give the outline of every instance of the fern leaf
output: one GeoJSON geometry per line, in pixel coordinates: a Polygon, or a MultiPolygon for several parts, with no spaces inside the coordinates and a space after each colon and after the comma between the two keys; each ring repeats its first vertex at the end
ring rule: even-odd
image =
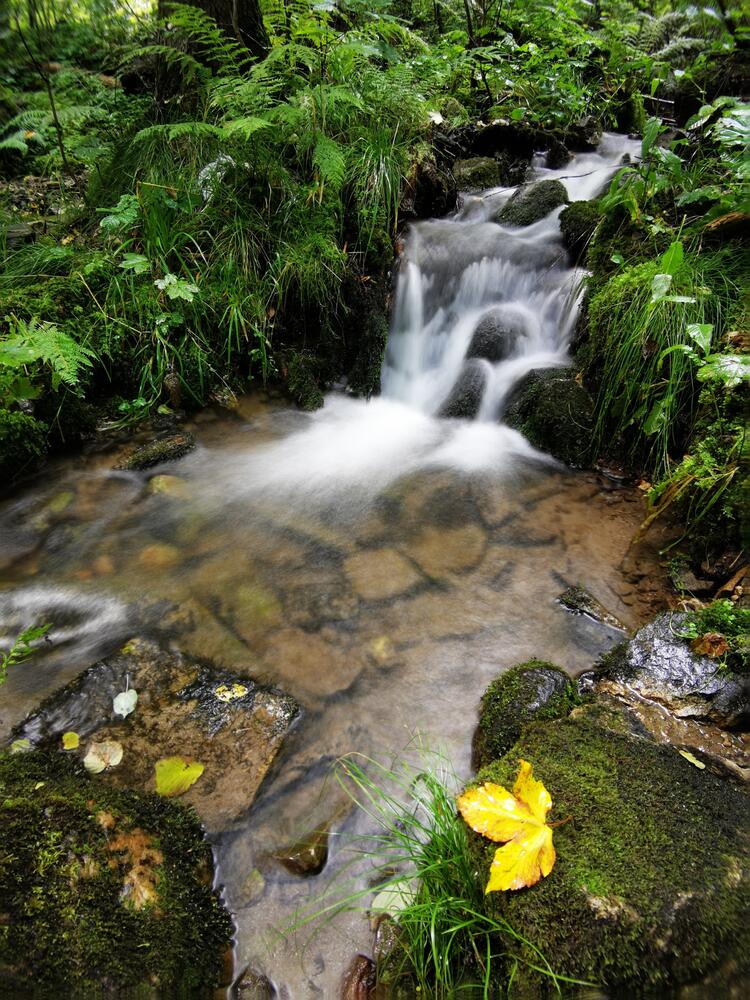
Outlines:
{"type": "Polygon", "coordinates": [[[327,136],[320,134],[316,140],[312,155],[312,161],[319,180],[335,190],[339,190],[345,178],[346,164],[343,148],[332,139],[327,136]]]}
{"type": "Polygon", "coordinates": [[[223,124],[222,129],[226,135],[239,136],[247,140],[257,132],[271,127],[271,122],[263,118],[255,116],[245,116],[245,117],[228,121],[223,124]]]}

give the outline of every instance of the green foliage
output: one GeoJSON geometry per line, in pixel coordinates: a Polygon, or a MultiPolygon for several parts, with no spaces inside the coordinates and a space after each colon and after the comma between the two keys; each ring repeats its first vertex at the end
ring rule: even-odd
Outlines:
{"type": "Polygon", "coordinates": [[[92,366],[92,352],[79,344],[53,324],[34,321],[27,322],[12,315],[6,318],[11,332],[0,343],[0,404],[7,407],[21,400],[34,399],[38,394],[38,389],[28,375],[41,368],[48,373],[53,391],[57,390],[63,382],[68,388],[75,390],[79,387],[81,369],[92,366]]]}
{"type": "Polygon", "coordinates": [[[0,652],[0,684],[4,683],[7,678],[8,668],[28,660],[36,651],[39,640],[43,638],[51,627],[51,623],[38,626],[29,626],[18,635],[6,652],[0,652]]]}
{"type": "Polygon", "coordinates": [[[727,599],[719,599],[696,611],[689,612],[680,627],[680,633],[690,639],[696,639],[708,633],[718,633],[726,639],[730,646],[725,658],[728,667],[746,672],[750,671],[750,609],[739,607],[727,599]]]}

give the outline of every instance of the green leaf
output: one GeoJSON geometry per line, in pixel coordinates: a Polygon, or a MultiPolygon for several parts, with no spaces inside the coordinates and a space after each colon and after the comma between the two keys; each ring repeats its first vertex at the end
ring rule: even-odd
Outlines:
{"type": "Polygon", "coordinates": [[[671,286],[672,282],[672,275],[668,273],[661,273],[655,275],[652,281],[651,290],[651,303],[655,303],[661,300],[665,297],[671,286]]]}
{"type": "Polygon", "coordinates": [[[686,331],[687,335],[698,345],[704,355],[708,354],[710,350],[713,331],[713,324],[702,324],[694,323],[687,326],[686,331]]]}
{"type": "Polygon", "coordinates": [[[155,769],[155,781],[157,794],[167,797],[176,797],[188,790],[200,777],[204,770],[204,764],[177,756],[176,757],[164,758],[156,762],[155,769]]]}
{"type": "Polygon", "coordinates": [[[120,268],[133,271],[136,274],[142,274],[150,271],[151,266],[148,258],[142,255],[129,252],[123,255],[123,259],[120,263],[120,268]]]}
{"type": "Polygon", "coordinates": [[[656,433],[666,424],[667,418],[667,407],[669,400],[669,396],[654,403],[649,414],[644,423],[643,430],[646,435],[651,435],[656,433]]]}
{"type": "Polygon", "coordinates": [[[684,251],[681,241],[674,241],[662,256],[661,261],[661,269],[663,273],[673,276],[677,273],[682,265],[684,257],[684,251]]]}
{"type": "Polygon", "coordinates": [[[617,265],[620,266],[624,263],[624,258],[622,254],[618,253],[611,254],[610,260],[617,265]]]}
{"type": "Polygon", "coordinates": [[[703,382],[714,380],[719,381],[729,388],[734,387],[745,381],[750,381],[750,355],[724,354],[720,355],[709,355],[706,359],[706,363],[698,370],[698,379],[703,382]]]}

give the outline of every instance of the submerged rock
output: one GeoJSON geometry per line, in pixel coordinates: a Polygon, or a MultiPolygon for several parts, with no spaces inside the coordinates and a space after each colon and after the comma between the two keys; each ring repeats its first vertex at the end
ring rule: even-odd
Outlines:
{"type": "Polygon", "coordinates": [[[376,966],[372,959],[359,953],[351,962],[345,974],[340,996],[342,1000],[371,1000],[376,996],[377,978],[376,966]]]}
{"type": "MultiPolygon", "coordinates": [[[[553,798],[552,822],[570,816],[572,820],[553,832],[558,859],[551,873],[533,888],[517,892],[493,893],[486,897],[490,914],[505,918],[519,936],[539,948],[556,972],[634,995],[696,981],[729,960],[747,966],[750,931],[746,916],[750,902],[750,857],[746,832],[750,823],[750,798],[742,788],[694,766],[674,750],[602,726],[585,711],[576,718],[530,723],[506,755],[479,773],[477,782],[492,781],[512,788],[520,758],[533,762],[534,776],[543,782],[553,798]]],[[[497,845],[476,835],[471,840],[482,879],[486,879],[497,845]]],[[[530,995],[539,995],[543,985],[530,983],[530,995]]]]}
{"type": "Polygon", "coordinates": [[[237,1000],[273,1000],[278,994],[270,980],[263,974],[248,966],[233,985],[231,996],[237,1000]]]}
{"type": "Polygon", "coordinates": [[[204,663],[164,649],[147,640],[135,639],[113,656],[99,662],[45,702],[14,734],[35,744],[59,741],[64,731],[75,730],[81,737],[77,756],[85,756],[91,742],[116,741],[123,745],[123,762],[96,775],[95,782],[122,788],[153,790],[156,761],[177,755],[203,764],[203,775],[182,795],[182,801],[194,807],[210,833],[220,832],[249,808],[299,710],[295,700],[277,689],[259,685],[248,677],[220,671],[204,663]],[[135,689],[139,695],[135,712],[119,722],[113,714],[112,698],[127,687],[135,689]]]}
{"type": "Polygon", "coordinates": [[[472,359],[465,363],[454,385],[439,411],[439,416],[449,418],[463,418],[472,419],[477,415],[487,383],[487,374],[484,364],[478,359],[472,359]]]}
{"type": "Polygon", "coordinates": [[[571,466],[580,467],[588,464],[593,416],[593,404],[590,394],[576,379],[575,370],[568,368],[532,369],[521,381],[514,391],[502,418],[507,424],[523,433],[532,445],[571,466]]]}
{"type": "Polygon", "coordinates": [[[542,219],[559,206],[568,203],[567,191],[560,180],[542,180],[524,188],[520,188],[500,210],[495,219],[498,223],[514,226],[528,226],[542,219]]]}
{"type": "Polygon", "coordinates": [[[310,876],[319,874],[326,865],[328,858],[329,825],[325,825],[313,831],[291,846],[275,852],[274,856],[277,861],[291,873],[302,876],[310,876]]]}
{"type": "Polygon", "coordinates": [[[0,896],[2,903],[0,946],[0,978],[3,995],[64,997],[141,996],[198,996],[221,982],[222,954],[230,944],[234,926],[212,887],[212,855],[196,816],[187,808],[153,794],[116,791],[87,776],[70,754],[35,752],[20,754],[0,753],[0,816],[4,844],[0,856],[0,896]]]}
{"type": "Polygon", "coordinates": [[[573,614],[584,615],[611,628],[626,632],[627,628],[615,615],[610,612],[587,590],[579,585],[568,588],[559,595],[558,600],[561,605],[573,614]]]}
{"type": "Polygon", "coordinates": [[[115,468],[123,470],[142,470],[181,458],[195,448],[195,440],[189,432],[180,432],[148,443],[136,449],[122,460],[115,468]]]}
{"type": "Polygon", "coordinates": [[[519,737],[523,726],[533,718],[555,718],[567,715],[577,702],[574,684],[564,670],[553,664],[539,660],[531,660],[513,667],[490,684],[482,698],[478,725],[475,731],[472,746],[472,766],[479,769],[505,753],[519,737]]]}
{"type": "Polygon", "coordinates": [[[500,186],[503,182],[501,174],[501,165],[494,157],[478,156],[467,159],[457,160],[453,166],[453,175],[459,189],[465,191],[479,191],[500,186]]]}
{"type": "Polygon", "coordinates": [[[659,702],[679,717],[708,720],[720,726],[733,727],[750,717],[750,677],[722,668],[717,660],[691,651],[689,639],[680,635],[680,629],[687,616],[680,613],[664,613],[638,631],[633,639],[617,647],[604,657],[598,677],[610,681],[610,690],[620,689],[624,693],[659,702]]]}

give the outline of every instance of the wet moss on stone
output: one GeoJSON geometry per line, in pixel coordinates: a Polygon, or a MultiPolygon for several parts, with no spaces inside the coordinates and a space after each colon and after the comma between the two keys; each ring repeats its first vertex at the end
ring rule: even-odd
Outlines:
{"type": "Polygon", "coordinates": [[[592,238],[601,217],[601,210],[597,201],[577,201],[569,205],[561,212],[559,220],[564,244],[576,262],[584,256],[587,247],[592,238]]]}
{"type": "Polygon", "coordinates": [[[523,726],[533,718],[552,719],[566,716],[579,701],[574,684],[562,668],[546,661],[533,659],[513,667],[490,684],[482,698],[478,725],[474,735],[472,747],[472,761],[475,769],[482,767],[506,753],[519,737],[523,726]]]}
{"type": "Polygon", "coordinates": [[[176,460],[183,457],[195,447],[195,440],[192,434],[185,432],[180,432],[148,443],[138,448],[121,463],[119,468],[130,470],[143,470],[164,463],[176,460]]]}
{"type": "Polygon", "coordinates": [[[313,411],[322,407],[324,403],[324,398],[316,377],[316,362],[312,356],[299,351],[289,350],[284,359],[287,374],[286,378],[287,388],[293,400],[302,410],[313,411]]]}
{"type": "Polygon", "coordinates": [[[0,479],[9,484],[26,473],[33,471],[46,452],[46,425],[30,415],[17,410],[0,409],[0,479]]]}
{"type": "Polygon", "coordinates": [[[233,934],[232,922],[212,888],[212,855],[194,812],[157,795],[115,791],[94,785],[80,768],[62,753],[34,751],[26,753],[0,753],[0,823],[3,833],[0,855],[0,991],[5,995],[41,996],[94,998],[121,995],[209,996],[219,981],[223,957],[233,934]]]}
{"type": "Polygon", "coordinates": [[[496,221],[502,224],[516,226],[528,226],[540,220],[561,205],[567,204],[569,199],[564,185],[558,180],[544,180],[536,183],[527,188],[523,188],[516,192],[497,215],[496,221]]]}
{"type": "MultiPolygon", "coordinates": [[[[511,786],[517,773],[519,758],[529,760],[554,799],[550,820],[573,818],[553,834],[558,860],[551,874],[531,889],[487,896],[489,911],[506,918],[516,931],[542,949],[556,972],[630,991],[693,982],[728,960],[747,965],[750,933],[746,918],[750,898],[749,863],[746,836],[750,814],[750,800],[743,788],[692,766],[673,749],[602,728],[591,714],[579,709],[568,719],[545,723],[531,722],[506,756],[482,770],[476,779],[511,786]]],[[[497,845],[473,835],[472,846],[485,879],[497,845]]]]}
{"type": "Polygon", "coordinates": [[[533,369],[524,378],[514,392],[503,416],[505,423],[518,430],[535,446],[570,466],[583,467],[589,463],[593,414],[593,402],[589,393],[577,380],[575,369],[533,369]]]}

